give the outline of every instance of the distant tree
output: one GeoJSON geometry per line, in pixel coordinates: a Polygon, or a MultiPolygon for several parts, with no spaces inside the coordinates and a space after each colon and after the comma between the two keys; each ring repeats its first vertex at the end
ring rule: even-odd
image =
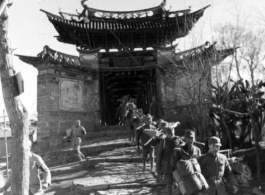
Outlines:
{"type": "MultiPolygon", "coordinates": [[[[264,125],[263,112],[260,105],[263,100],[262,96],[260,96],[263,85],[263,83],[258,80],[263,77],[262,73],[264,73],[265,41],[264,37],[265,35],[265,29],[254,29],[256,30],[249,29],[245,26],[235,25],[231,23],[228,23],[224,25],[219,25],[219,29],[217,35],[220,36],[216,38],[219,40],[223,40],[223,45],[226,46],[231,44],[235,47],[240,46],[234,54],[233,57],[233,61],[231,61],[231,72],[233,68],[235,68],[239,81],[235,82],[234,86],[236,86],[241,94],[238,100],[244,102],[248,117],[243,117],[241,121],[241,129],[244,133],[248,131],[247,127],[251,126],[251,130],[254,136],[256,151],[257,175],[258,179],[260,179],[260,173],[261,169],[260,164],[260,146],[259,146],[261,127],[262,129],[264,125]],[[243,83],[243,79],[249,80],[250,82],[243,83]]],[[[229,98],[231,94],[227,93],[227,101],[225,104],[231,103],[231,99],[229,98]]],[[[225,121],[235,120],[231,116],[225,121]]],[[[227,82],[230,83],[230,78],[228,78],[227,82]]],[[[243,138],[244,136],[240,137],[243,138]]]]}

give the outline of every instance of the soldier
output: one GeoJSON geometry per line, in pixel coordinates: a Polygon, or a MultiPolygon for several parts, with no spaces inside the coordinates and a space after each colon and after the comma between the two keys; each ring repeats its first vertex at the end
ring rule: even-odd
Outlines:
{"type": "Polygon", "coordinates": [[[146,166],[146,162],[148,154],[149,154],[149,157],[151,165],[151,171],[153,170],[154,158],[154,147],[156,143],[156,141],[154,138],[151,142],[150,139],[152,139],[152,136],[147,133],[146,130],[155,130],[155,127],[151,124],[152,122],[152,117],[151,115],[147,115],[145,118],[145,125],[138,129],[137,131],[136,142],[138,150],[138,154],[140,150],[139,143],[140,139],[141,141],[142,150],[143,166],[143,171],[145,171],[146,166]]]}
{"type": "Polygon", "coordinates": [[[197,147],[194,145],[195,141],[195,132],[191,130],[186,130],[184,140],[185,138],[185,144],[182,144],[184,145],[178,148],[175,148],[171,159],[171,165],[175,168],[176,168],[176,164],[180,159],[184,160],[188,160],[192,158],[195,158],[201,155],[201,150],[197,147]]]}
{"type": "Polygon", "coordinates": [[[221,144],[220,139],[214,136],[209,139],[208,143],[209,147],[209,152],[199,157],[198,156],[198,161],[201,167],[201,169],[202,173],[206,180],[209,186],[210,187],[206,190],[207,191],[200,194],[205,195],[227,195],[226,189],[224,184],[223,177],[225,177],[225,178],[229,184],[233,187],[234,192],[235,194],[238,190],[238,186],[237,182],[234,177],[233,173],[231,172],[231,168],[225,155],[219,153],[219,151],[221,144]]]}
{"type": "Polygon", "coordinates": [[[84,159],[85,159],[85,157],[80,150],[81,145],[82,141],[82,138],[86,136],[86,134],[87,134],[85,129],[82,125],[81,127],[81,122],[80,120],[76,120],[75,125],[72,126],[71,131],[71,135],[73,136],[72,141],[73,150],[77,153],[76,154],[80,161],[84,159]]]}
{"type": "Polygon", "coordinates": [[[120,105],[117,110],[116,115],[115,117],[118,118],[120,118],[120,121],[119,122],[121,126],[124,126],[126,123],[125,112],[126,100],[127,99],[123,98],[122,97],[120,105]]]}
{"type": "MultiPolygon", "coordinates": [[[[29,165],[30,170],[29,189],[29,195],[41,195],[44,193],[43,188],[45,189],[49,186],[51,185],[51,174],[49,169],[46,165],[42,158],[38,155],[31,152],[31,151],[29,153],[29,157],[30,167],[29,165]],[[41,180],[40,179],[39,170],[40,170],[44,173],[43,176],[44,183],[42,184],[41,180]]],[[[6,183],[3,188],[0,188],[0,193],[7,190],[11,185],[11,181],[10,178],[12,177],[9,177],[6,183]]],[[[32,144],[30,140],[29,139],[28,141],[27,148],[28,146],[30,151],[32,144]]],[[[12,174],[12,171],[9,172],[12,174]]]]}
{"type": "MultiPolygon", "coordinates": [[[[185,133],[185,138],[184,136],[185,143],[181,143],[181,146],[177,148],[175,148],[173,154],[171,158],[171,165],[173,168],[174,171],[177,167],[177,162],[180,160],[188,160],[192,158],[195,158],[201,155],[201,150],[197,147],[194,145],[195,141],[195,132],[191,130],[186,130],[185,133]]],[[[179,190],[177,188],[175,194],[181,194],[179,190]]]]}
{"type": "Polygon", "coordinates": [[[174,128],[167,126],[169,127],[165,127],[164,130],[166,134],[166,138],[162,139],[159,144],[156,161],[156,170],[158,175],[161,181],[164,178],[166,185],[168,195],[172,195],[172,190],[173,176],[172,174],[173,168],[171,165],[171,158],[174,148],[178,147],[179,141],[180,139],[174,135],[174,128]]]}
{"type": "Polygon", "coordinates": [[[160,104],[156,101],[156,97],[154,95],[152,98],[152,101],[150,105],[149,112],[153,118],[154,121],[156,121],[160,119],[162,115],[161,113],[161,109],[160,104]]]}

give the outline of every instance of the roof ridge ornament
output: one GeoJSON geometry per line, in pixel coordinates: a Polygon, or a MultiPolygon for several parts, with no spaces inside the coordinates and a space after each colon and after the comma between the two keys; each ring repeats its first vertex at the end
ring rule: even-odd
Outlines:
{"type": "Polygon", "coordinates": [[[167,12],[164,7],[166,4],[166,0],[162,0],[164,1],[159,5],[155,7],[140,10],[128,11],[113,11],[101,10],[89,7],[86,3],[86,2],[90,0],[81,0],[81,4],[84,9],[82,13],[78,16],[79,18],[83,17],[92,18],[101,18],[120,19],[132,19],[145,17],[160,16],[165,12],[167,12]]]}

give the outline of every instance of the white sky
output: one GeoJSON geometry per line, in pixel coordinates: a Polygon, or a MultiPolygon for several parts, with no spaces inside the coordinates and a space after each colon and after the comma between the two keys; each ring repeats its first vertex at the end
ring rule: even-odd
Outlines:
{"type": "MultiPolygon", "coordinates": [[[[81,12],[82,8],[79,0],[21,0],[13,1],[13,5],[10,7],[9,14],[10,18],[9,23],[9,31],[12,48],[18,48],[13,52],[17,54],[35,56],[41,51],[46,44],[53,49],[66,53],[74,55],[78,55],[75,46],[58,42],[54,36],[59,35],[44,13],[39,10],[42,9],[58,15],[59,10],[71,13],[81,12]]],[[[208,5],[211,5],[189,35],[184,39],[178,40],[180,49],[184,48],[189,49],[191,44],[199,45],[208,41],[212,42],[212,38],[211,33],[214,27],[221,23],[228,21],[235,21],[237,13],[240,13],[244,18],[248,18],[250,24],[255,25],[259,24],[259,12],[265,10],[265,0],[178,0],[167,0],[167,9],[171,6],[171,10],[178,10],[187,9],[190,5],[193,11],[208,5]]],[[[30,114],[36,110],[37,94],[37,70],[33,67],[20,61],[17,57],[13,57],[15,70],[22,72],[25,85],[25,91],[20,97],[30,114]]],[[[91,7],[106,10],[118,11],[125,10],[134,10],[147,8],[156,6],[160,4],[163,0],[89,0],[87,4],[91,7]]],[[[0,116],[4,107],[1,89],[0,91],[0,116]]]]}

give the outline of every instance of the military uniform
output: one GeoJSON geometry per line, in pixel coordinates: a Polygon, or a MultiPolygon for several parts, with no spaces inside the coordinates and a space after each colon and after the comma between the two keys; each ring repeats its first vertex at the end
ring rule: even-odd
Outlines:
{"type": "Polygon", "coordinates": [[[162,115],[161,112],[160,104],[157,102],[155,101],[151,103],[150,106],[149,113],[153,116],[153,120],[156,121],[161,118],[162,115]]]}
{"type": "MultiPolygon", "coordinates": [[[[39,155],[32,153],[31,153],[29,157],[30,165],[29,169],[30,169],[29,189],[29,195],[40,195],[44,193],[43,189],[42,188],[42,183],[39,175],[39,171],[40,169],[43,173],[43,177],[44,183],[46,183],[49,185],[51,185],[51,174],[48,167],[46,165],[43,160],[39,155]]],[[[3,188],[7,190],[11,185],[11,181],[10,178],[11,178],[10,176],[3,188]]],[[[12,170],[11,173],[12,175],[12,170]]]]}
{"type": "MultiPolygon", "coordinates": [[[[173,194],[172,193],[172,188],[173,176],[172,174],[173,168],[171,165],[171,158],[173,151],[175,147],[178,147],[179,142],[179,138],[175,136],[174,136],[170,138],[167,137],[165,138],[160,141],[157,153],[156,162],[156,170],[159,175],[164,175],[164,179],[166,183],[166,186],[168,194],[169,195],[173,194]]],[[[171,134],[174,135],[174,133],[171,134]]]]}
{"type": "Polygon", "coordinates": [[[136,143],[138,147],[138,149],[141,142],[142,150],[143,160],[147,160],[146,159],[149,153],[149,157],[152,158],[154,157],[154,147],[156,144],[157,140],[155,140],[155,139],[148,143],[148,140],[149,142],[151,138],[152,140],[152,136],[146,133],[145,130],[148,129],[154,130],[156,129],[154,125],[148,124],[150,125],[145,125],[138,130],[137,131],[136,143]]]}
{"type": "Polygon", "coordinates": [[[201,151],[198,147],[194,146],[194,145],[190,147],[186,144],[183,146],[182,146],[179,148],[174,149],[174,150],[171,160],[171,164],[175,169],[176,167],[177,160],[178,161],[182,159],[183,160],[188,160],[192,158],[193,157],[195,158],[200,156],[201,155],[201,151]]]}
{"type": "MultiPolygon", "coordinates": [[[[188,144],[184,144],[183,146],[176,148],[175,148],[171,158],[171,165],[173,168],[174,171],[177,167],[177,162],[180,160],[188,160],[192,158],[196,158],[200,156],[201,154],[201,150],[199,148],[194,145],[189,146],[188,144]]],[[[187,138],[194,137],[195,139],[195,132],[190,130],[189,130],[185,132],[185,137],[189,137],[187,138]]],[[[181,193],[177,191],[176,193],[180,194],[181,193]]]]}
{"type": "MultiPolygon", "coordinates": [[[[201,167],[201,169],[202,173],[206,180],[209,186],[209,189],[204,192],[200,194],[205,195],[227,195],[226,188],[226,187],[223,180],[224,177],[226,179],[228,184],[234,186],[238,186],[237,182],[234,177],[233,173],[231,172],[231,168],[228,161],[226,156],[222,154],[218,153],[214,154],[213,153],[209,151],[209,152],[199,157],[198,156],[198,161],[201,167]]],[[[209,145],[214,141],[218,144],[221,141],[216,138],[218,137],[214,137],[215,140],[213,140],[209,140],[209,145]]]]}

